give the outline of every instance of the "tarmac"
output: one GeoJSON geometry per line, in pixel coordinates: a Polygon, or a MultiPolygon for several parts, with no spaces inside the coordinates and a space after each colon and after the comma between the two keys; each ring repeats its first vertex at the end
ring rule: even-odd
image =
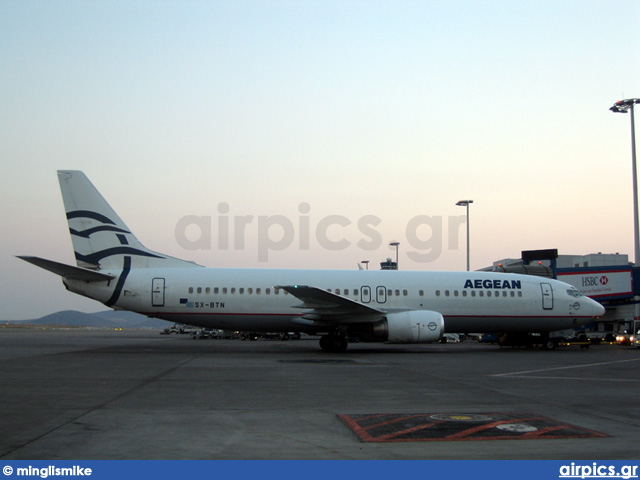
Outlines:
{"type": "Polygon", "coordinates": [[[285,341],[195,340],[187,335],[159,335],[157,331],[66,329],[24,329],[0,327],[0,458],[17,460],[94,459],[477,459],[619,459],[639,459],[640,426],[640,349],[622,346],[562,347],[552,351],[524,348],[502,348],[469,340],[454,344],[401,345],[351,344],[346,354],[327,354],[319,349],[316,337],[285,341]]]}

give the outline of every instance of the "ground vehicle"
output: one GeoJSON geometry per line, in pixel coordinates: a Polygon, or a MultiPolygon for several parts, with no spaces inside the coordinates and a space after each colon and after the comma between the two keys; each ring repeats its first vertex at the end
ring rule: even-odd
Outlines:
{"type": "Polygon", "coordinates": [[[440,341],[440,343],[458,343],[462,340],[460,340],[460,336],[458,334],[448,333],[444,333],[440,341]]]}
{"type": "Polygon", "coordinates": [[[479,337],[478,342],[483,343],[490,343],[495,344],[493,343],[498,343],[499,339],[499,335],[496,333],[487,333],[483,334],[479,337]]]}
{"type": "Polygon", "coordinates": [[[616,335],[615,339],[618,344],[623,345],[633,345],[634,341],[634,335],[623,332],[625,333],[620,333],[616,335]]]}

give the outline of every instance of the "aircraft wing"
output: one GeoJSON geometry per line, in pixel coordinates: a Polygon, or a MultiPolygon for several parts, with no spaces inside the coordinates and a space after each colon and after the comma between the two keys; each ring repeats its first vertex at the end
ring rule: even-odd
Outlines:
{"type": "Polygon", "coordinates": [[[316,322],[334,324],[361,323],[374,322],[383,319],[387,312],[363,304],[342,296],[327,291],[316,287],[301,285],[285,285],[273,287],[283,289],[303,302],[293,308],[308,309],[309,311],[303,314],[302,318],[316,322]]]}
{"type": "Polygon", "coordinates": [[[18,256],[16,257],[56,274],[64,278],[72,280],[80,280],[88,282],[93,282],[108,281],[117,278],[113,275],[99,272],[78,267],[68,265],[34,256],[18,256]]]}

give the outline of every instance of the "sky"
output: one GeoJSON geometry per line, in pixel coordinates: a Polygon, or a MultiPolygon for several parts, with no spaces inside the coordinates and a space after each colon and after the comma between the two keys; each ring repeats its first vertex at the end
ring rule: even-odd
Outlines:
{"type": "Polygon", "coordinates": [[[471,269],[480,269],[501,258],[519,258],[521,250],[558,248],[560,254],[623,253],[633,259],[633,219],[629,115],[614,114],[607,109],[620,98],[640,97],[640,3],[635,0],[409,1],[56,1],[5,0],[0,2],[0,149],[3,171],[0,177],[0,320],[30,319],[61,310],[100,311],[106,307],[65,291],[58,277],[19,260],[14,255],[34,255],[70,264],[75,263],[56,175],[58,169],[83,170],[134,233],[149,248],[210,267],[356,269],[359,262],[369,259],[371,268],[396,252],[389,242],[399,242],[399,267],[406,270],[464,270],[466,266],[466,210],[454,204],[460,199],[473,199],[469,216],[471,269]]]}

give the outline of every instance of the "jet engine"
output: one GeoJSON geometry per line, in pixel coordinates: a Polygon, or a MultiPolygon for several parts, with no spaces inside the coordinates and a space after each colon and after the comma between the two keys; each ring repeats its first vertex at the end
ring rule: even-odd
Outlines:
{"type": "Polygon", "coordinates": [[[390,343],[425,343],[436,342],[440,340],[444,332],[444,318],[439,312],[423,310],[417,310],[388,314],[385,319],[374,325],[374,336],[381,338],[390,343]]]}

